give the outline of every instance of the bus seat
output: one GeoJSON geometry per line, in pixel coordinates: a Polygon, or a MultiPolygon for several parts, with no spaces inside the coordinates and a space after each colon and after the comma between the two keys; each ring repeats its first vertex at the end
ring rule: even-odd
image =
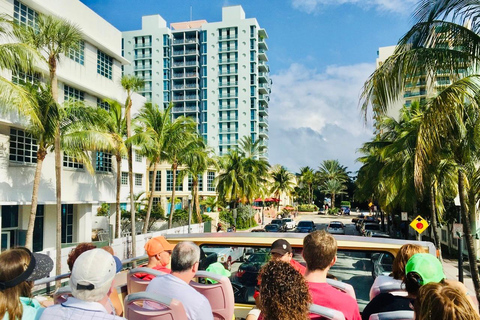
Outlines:
{"type": "Polygon", "coordinates": [[[370,290],[369,296],[371,301],[375,296],[381,293],[395,293],[395,295],[407,295],[405,289],[402,285],[402,280],[397,280],[389,276],[378,276],[375,280],[370,290]]]}
{"type": "Polygon", "coordinates": [[[155,277],[158,276],[165,274],[163,272],[149,268],[143,267],[138,267],[140,268],[136,268],[129,270],[127,277],[127,292],[128,294],[145,291],[147,287],[150,282],[150,280],[145,280],[135,277],[135,274],[140,273],[144,273],[154,275],[155,277]]]}
{"type": "Polygon", "coordinates": [[[54,304],[60,304],[64,302],[68,299],[68,297],[72,296],[72,292],[70,286],[63,286],[65,287],[61,287],[57,290],[55,292],[53,295],[53,298],[54,304]]]}
{"type": "Polygon", "coordinates": [[[327,283],[332,286],[340,290],[341,291],[346,293],[356,300],[356,295],[353,286],[347,283],[336,280],[331,279],[327,279],[327,283]]]}
{"type": "Polygon", "coordinates": [[[181,302],[156,293],[146,292],[138,292],[127,295],[124,302],[125,308],[124,318],[131,320],[187,320],[187,316],[184,308],[181,302]],[[161,309],[149,309],[142,307],[143,301],[149,301],[165,306],[161,309]]]}
{"type": "Polygon", "coordinates": [[[378,313],[370,315],[369,320],[413,320],[414,318],[414,311],[412,310],[403,310],[401,311],[394,311],[378,313]]]}
{"type": "Polygon", "coordinates": [[[345,320],[345,317],[343,313],[337,310],[336,310],[318,305],[314,304],[311,304],[309,309],[310,313],[322,316],[322,318],[336,320],[345,320]]]}
{"type": "Polygon", "coordinates": [[[209,301],[212,308],[213,316],[214,320],[232,320],[234,313],[234,295],[232,286],[229,278],[209,272],[203,271],[197,271],[194,277],[201,278],[210,278],[218,282],[214,284],[204,284],[191,281],[190,285],[200,293],[204,295],[209,301]]]}

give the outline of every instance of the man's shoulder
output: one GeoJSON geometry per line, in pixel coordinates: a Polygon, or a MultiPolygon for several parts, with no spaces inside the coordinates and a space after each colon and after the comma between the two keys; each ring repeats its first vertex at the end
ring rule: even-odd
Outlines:
{"type": "Polygon", "coordinates": [[[44,309],[40,320],[48,320],[56,317],[62,319],[66,318],[73,319],[90,319],[115,320],[126,320],[125,318],[96,310],[91,310],[80,308],[68,307],[61,304],[57,304],[48,307],[44,309]],[[93,316],[96,314],[101,314],[101,317],[97,316],[93,316]]]}
{"type": "Polygon", "coordinates": [[[356,301],[353,297],[346,293],[335,288],[327,283],[320,283],[308,282],[310,293],[312,297],[313,303],[322,305],[326,307],[331,307],[324,304],[332,304],[340,306],[347,308],[358,309],[358,306],[356,301]]]}

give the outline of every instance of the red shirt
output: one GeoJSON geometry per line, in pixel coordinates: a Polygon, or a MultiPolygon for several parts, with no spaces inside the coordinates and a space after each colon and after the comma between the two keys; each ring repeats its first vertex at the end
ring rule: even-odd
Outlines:
{"type": "MultiPolygon", "coordinates": [[[[134,276],[140,279],[149,281],[155,278],[155,276],[151,274],[145,273],[136,273],[134,276]]],[[[171,272],[171,270],[161,265],[159,265],[152,268],[151,269],[159,271],[170,274],[171,272]]],[[[147,266],[142,266],[145,267],[147,266]]]]}
{"type": "MultiPolygon", "coordinates": [[[[349,295],[341,291],[326,283],[322,283],[308,282],[309,289],[312,299],[312,303],[325,307],[337,310],[343,313],[346,320],[361,320],[361,318],[356,300],[349,295]]],[[[320,317],[316,315],[311,314],[310,317],[312,319],[320,319],[320,317]]]]}

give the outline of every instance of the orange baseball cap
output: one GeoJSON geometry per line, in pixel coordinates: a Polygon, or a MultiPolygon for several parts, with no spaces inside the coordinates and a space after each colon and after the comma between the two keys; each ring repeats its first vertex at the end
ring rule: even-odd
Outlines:
{"type": "Polygon", "coordinates": [[[170,244],[163,236],[157,236],[159,237],[152,238],[145,244],[144,248],[149,256],[154,256],[154,255],[162,253],[164,251],[171,251],[173,250],[175,246],[174,244],[170,244]]]}

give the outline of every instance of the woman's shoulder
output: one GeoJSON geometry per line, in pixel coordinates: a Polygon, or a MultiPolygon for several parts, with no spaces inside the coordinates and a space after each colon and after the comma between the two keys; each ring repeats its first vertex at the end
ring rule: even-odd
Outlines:
{"type": "Polygon", "coordinates": [[[22,320],[39,319],[38,315],[40,315],[43,310],[44,309],[36,299],[24,297],[20,297],[20,300],[22,304],[23,308],[23,313],[22,320]]]}

